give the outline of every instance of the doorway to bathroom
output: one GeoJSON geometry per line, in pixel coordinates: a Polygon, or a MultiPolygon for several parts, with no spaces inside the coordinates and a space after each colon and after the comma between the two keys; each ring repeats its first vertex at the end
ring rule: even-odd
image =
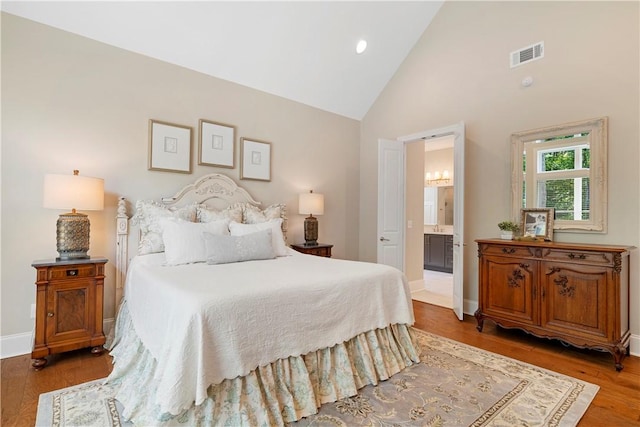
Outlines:
{"type": "Polygon", "coordinates": [[[424,302],[449,308],[453,308],[453,264],[454,188],[453,184],[454,166],[454,137],[450,135],[439,138],[433,138],[424,141],[424,204],[423,218],[424,248],[423,257],[424,261],[423,282],[421,288],[412,292],[412,298],[424,302]]]}

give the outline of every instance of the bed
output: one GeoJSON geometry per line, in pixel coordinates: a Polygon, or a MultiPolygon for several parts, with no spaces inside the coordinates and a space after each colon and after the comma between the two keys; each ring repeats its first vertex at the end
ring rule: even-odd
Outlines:
{"type": "Polygon", "coordinates": [[[359,388],[385,380],[420,359],[411,328],[414,321],[408,284],[400,271],[384,265],[326,258],[298,253],[285,246],[287,225],[285,205],[263,207],[227,176],[211,173],[160,202],[137,201],[134,217],[128,219],[125,199],[119,200],[117,232],[116,280],[117,294],[124,291],[110,347],[115,367],[106,381],[119,387],[116,398],[123,406],[122,414],[136,425],[284,425],[318,412],[320,405],[357,394],[359,388]],[[130,260],[128,254],[135,247],[137,254],[130,260]]]}

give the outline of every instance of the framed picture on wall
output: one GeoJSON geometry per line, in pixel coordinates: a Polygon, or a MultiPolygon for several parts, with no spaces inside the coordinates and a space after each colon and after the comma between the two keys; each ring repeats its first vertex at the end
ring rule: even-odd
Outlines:
{"type": "Polygon", "coordinates": [[[524,236],[543,237],[547,241],[553,241],[553,232],[554,210],[553,208],[524,208],[522,211],[522,228],[524,236]]]}
{"type": "Polygon", "coordinates": [[[185,173],[191,173],[191,134],[192,128],[185,126],[150,119],[149,124],[149,170],[185,173]]]}
{"type": "Polygon", "coordinates": [[[271,181],[271,143],[248,138],[241,138],[240,147],[241,145],[240,160],[240,179],[258,180],[267,181],[271,181]]]}
{"type": "Polygon", "coordinates": [[[202,119],[199,122],[199,154],[198,165],[214,166],[228,168],[234,168],[235,148],[235,126],[209,121],[202,119]]]}

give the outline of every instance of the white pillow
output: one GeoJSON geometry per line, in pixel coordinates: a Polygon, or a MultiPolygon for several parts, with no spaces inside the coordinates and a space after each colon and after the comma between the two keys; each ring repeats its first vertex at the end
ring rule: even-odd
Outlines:
{"type": "Polygon", "coordinates": [[[201,205],[197,209],[197,222],[208,222],[225,219],[229,222],[231,221],[242,222],[243,208],[241,203],[237,203],[227,208],[222,210],[218,210],[201,205]]]}
{"type": "Polygon", "coordinates": [[[286,210],[286,205],[282,204],[278,204],[272,205],[262,210],[259,207],[246,203],[243,210],[243,217],[242,221],[236,221],[248,224],[253,224],[265,222],[274,219],[283,218],[286,210]]]}
{"type": "Polygon", "coordinates": [[[160,221],[163,230],[162,234],[165,250],[166,265],[176,265],[200,262],[205,262],[207,257],[203,233],[207,233],[213,235],[228,235],[228,221],[224,220],[214,221],[206,223],[195,223],[171,219],[164,219],[160,221]]]}
{"type": "Polygon", "coordinates": [[[203,233],[206,251],[206,262],[209,264],[220,264],[255,260],[274,259],[276,256],[272,244],[272,233],[270,229],[264,230],[240,236],[215,235],[208,233],[203,233]]]}
{"type": "Polygon", "coordinates": [[[162,235],[163,231],[160,221],[169,218],[176,218],[193,222],[196,218],[196,205],[193,204],[179,208],[169,208],[155,201],[148,201],[138,200],[136,203],[136,211],[132,219],[134,224],[139,224],[141,234],[138,249],[138,254],[142,255],[151,253],[164,252],[164,245],[162,235]]]}
{"type": "Polygon", "coordinates": [[[270,229],[272,232],[272,240],[273,248],[277,256],[287,256],[288,254],[282,231],[282,220],[281,218],[275,219],[265,222],[254,224],[241,224],[236,222],[232,222],[228,225],[232,236],[241,236],[263,230],[270,229]]]}

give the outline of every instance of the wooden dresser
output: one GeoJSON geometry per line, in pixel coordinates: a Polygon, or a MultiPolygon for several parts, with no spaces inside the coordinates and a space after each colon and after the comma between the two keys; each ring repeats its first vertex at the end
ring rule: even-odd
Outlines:
{"type": "Polygon", "coordinates": [[[504,328],[517,328],[539,337],[560,340],[575,347],[608,351],[613,355],[617,371],[623,368],[622,362],[628,351],[630,339],[629,320],[629,254],[635,247],[544,242],[532,242],[488,239],[477,240],[479,261],[479,307],[475,314],[478,323],[477,330],[482,331],[484,319],[489,319],[504,328]]]}
{"type": "Polygon", "coordinates": [[[37,370],[44,368],[48,362],[45,356],[92,346],[91,352],[97,355],[102,353],[105,336],[103,332],[103,297],[104,269],[107,259],[99,257],[69,261],[42,260],[33,262],[32,266],[37,270],[36,315],[35,336],[32,354],[32,366],[37,370]]]}

